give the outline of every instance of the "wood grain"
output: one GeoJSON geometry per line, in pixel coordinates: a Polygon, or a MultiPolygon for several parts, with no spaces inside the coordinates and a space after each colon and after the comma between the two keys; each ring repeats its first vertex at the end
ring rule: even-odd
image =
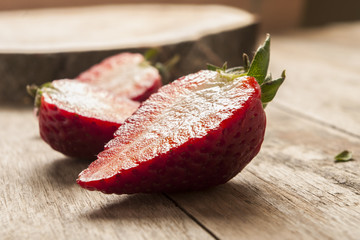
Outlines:
{"type": "Polygon", "coordinates": [[[288,78],[284,85],[286,89],[279,92],[276,100],[288,109],[293,109],[299,114],[305,114],[306,116],[335,128],[340,128],[352,135],[360,136],[360,99],[359,95],[360,91],[360,63],[359,59],[360,51],[360,24],[359,22],[350,24],[339,24],[330,26],[323,28],[310,30],[289,34],[284,37],[279,36],[274,38],[272,48],[275,54],[272,55],[272,68],[274,73],[279,73],[283,69],[287,70],[288,78]]]}
{"type": "Polygon", "coordinates": [[[357,76],[359,72],[358,51],[358,31],[360,23],[354,23],[272,37],[272,71],[275,77],[284,67],[288,70],[287,79],[276,100],[267,107],[268,126],[264,143],[259,155],[238,175],[227,184],[202,191],[172,194],[105,195],[101,193],[83,190],[75,184],[76,175],[89,163],[70,159],[50,149],[38,136],[36,119],[30,109],[0,107],[0,123],[2,127],[0,134],[0,213],[0,236],[4,239],[205,239],[336,239],[360,240],[360,141],[358,119],[360,82],[357,76]],[[354,160],[342,163],[334,163],[334,155],[345,149],[352,151],[354,160]],[[355,36],[352,38],[340,38],[343,36],[355,36]],[[342,60],[343,53],[347,59],[342,60]]]}
{"type": "Polygon", "coordinates": [[[285,69],[287,70],[287,80],[280,90],[276,100],[267,108],[268,122],[267,133],[261,152],[244,171],[226,185],[207,191],[190,194],[176,194],[171,196],[175,201],[206,226],[214,235],[232,239],[360,239],[360,209],[360,136],[359,132],[360,86],[359,76],[360,62],[356,60],[359,55],[359,23],[355,23],[297,32],[272,38],[271,70],[275,76],[285,69]],[[343,163],[334,163],[334,156],[346,148],[354,153],[354,161],[343,163]],[[352,36],[347,39],[342,36],[352,36]]]}
{"type": "Polygon", "coordinates": [[[90,163],[67,158],[51,149],[41,140],[39,136],[35,117],[29,109],[4,109],[0,110],[1,123],[6,127],[0,133],[0,190],[1,194],[0,203],[0,233],[1,239],[214,239],[210,235],[165,197],[161,195],[143,195],[123,196],[107,195],[97,192],[90,192],[82,189],[76,184],[75,180],[79,172],[90,163]]]}
{"type": "MultiPolygon", "coordinates": [[[[333,156],[344,148],[349,148],[360,154],[360,140],[322,126],[317,123],[295,117],[285,111],[269,106],[268,113],[268,125],[267,134],[260,154],[236,177],[227,184],[206,191],[189,194],[174,194],[170,195],[175,201],[206,226],[217,236],[228,239],[359,239],[360,231],[358,227],[360,223],[360,180],[359,176],[360,162],[334,163],[333,156]]],[[[354,158],[359,159],[360,155],[356,154],[354,158]]]]}

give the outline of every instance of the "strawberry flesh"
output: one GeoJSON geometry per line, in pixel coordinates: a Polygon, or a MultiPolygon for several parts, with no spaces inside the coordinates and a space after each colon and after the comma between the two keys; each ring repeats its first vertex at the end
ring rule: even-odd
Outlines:
{"type": "Polygon", "coordinates": [[[105,146],[105,150],[98,155],[98,159],[80,174],[77,181],[80,186],[90,190],[97,190],[107,193],[165,192],[195,190],[225,183],[242,170],[259,152],[264,136],[266,121],[265,113],[262,107],[260,87],[254,78],[246,76],[230,79],[218,72],[205,70],[179,79],[163,87],[146,101],[141,106],[115,133],[116,137],[105,146]]]}
{"type": "Polygon", "coordinates": [[[38,111],[40,135],[52,148],[66,155],[78,158],[95,159],[97,154],[102,151],[105,144],[113,138],[113,134],[124,121],[128,117],[138,108],[139,103],[122,97],[118,97],[108,92],[87,84],[72,80],[57,80],[52,82],[53,88],[43,90],[41,97],[41,104],[38,111]]]}
{"type": "Polygon", "coordinates": [[[153,93],[157,91],[162,86],[161,77],[157,69],[153,67],[148,63],[147,63],[142,55],[138,53],[123,53],[107,58],[100,63],[95,65],[88,70],[80,74],[77,78],[77,80],[91,84],[105,89],[117,95],[127,97],[135,101],[144,101],[153,93]]]}

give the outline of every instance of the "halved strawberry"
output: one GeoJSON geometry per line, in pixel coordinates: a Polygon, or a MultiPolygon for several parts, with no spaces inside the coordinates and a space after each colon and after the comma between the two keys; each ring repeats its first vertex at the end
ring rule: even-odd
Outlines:
{"type": "MultiPolygon", "coordinates": [[[[98,159],[85,170],[81,172],[77,181],[79,185],[90,190],[98,190],[107,193],[166,192],[177,191],[194,190],[225,183],[241,171],[259,152],[265,132],[266,118],[263,106],[273,98],[285,75],[276,80],[266,77],[269,57],[269,48],[270,40],[268,37],[264,45],[259,48],[250,67],[246,64],[241,68],[225,69],[213,68],[183,77],[163,87],[146,101],[141,106],[116,132],[116,137],[105,146],[105,150],[98,155],[98,159]]],[[[245,57],[245,63],[249,62],[245,57]]]]}
{"type": "Polygon", "coordinates": [[[104,149],[104,145],[112,138],[114,133],[123,122],[127,118],[139,107],[140,103],[121,97],[116,96],[106,91],[82,82],[66,79],[54,81],[41,87],[36,90],[36,101],[39,124],[40,134],[44,141],[48,143],[52,148],[68,156],[79,158],[95,159],[97,154],[104,149]]]}
{"type": "Polygon", "coordinates": [[[124,52],[107,58],[100,63],[95,65],[82,73],[77,77],[77,80],[91,84],[105,89],[117,95],[124,96],[136,101],[144,101],[153,93],[157,91],[162,86],[161,78],[159,71],[145,60],[144,56],[138,53],[132,53],[124,52]]]}

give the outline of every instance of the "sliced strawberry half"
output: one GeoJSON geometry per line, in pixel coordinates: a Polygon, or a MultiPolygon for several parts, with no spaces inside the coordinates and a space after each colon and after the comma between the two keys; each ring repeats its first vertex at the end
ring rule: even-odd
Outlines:
{"type": "Polygon", "coordinates": [[[37,90],[37,102],[40,134],[43,140],[49,144],[54,149],[66,155],[78,158],[95,159],[97,154],[104,149],[104,145],[113,138],[113,134],[124,121],[127,118],[139,107],[140,103],[121,97],[116,96],[106,91],[82,82],[65,79],[63,80],[57,80],[45,85],[37,90]]]}
{"type": "Polygon", "coordinates": [[[95,65],[82,73],[77,77],[77,80],[91,84],[105,89],[117,95],[124,96],[136,101],[144,101],[153,93],[157,91],[162,86],[161,78],[159,71],[145,60],[144,56],[138,53],[121,53],[111,57],[107,58],[100,63],[95,65]]]}
{"type": "Polygon", "coordinates": [[[212,70],[204,70],[181,78],[163,87],[146,101],[141,106],[116,132],[116,137],[107,144],[104,151],[99,154],[97,159],[88,168],[81,172],[77,181],[80,186],[90,190],[97,190],[107,193],[168,192],[200,189],[224,183],[240,172],[259,152],[265,132],[266,118],[263,108],[268,101],[272,99],[285,76],[275,80],[265,76],[267,71],[268,63],[262,63],[268,60],[270,38],[265,43],[258,51],[251,65],[236,69],[216,68],[212,70]],[[249,76],[249,72],[257,77],[249,76]]]}

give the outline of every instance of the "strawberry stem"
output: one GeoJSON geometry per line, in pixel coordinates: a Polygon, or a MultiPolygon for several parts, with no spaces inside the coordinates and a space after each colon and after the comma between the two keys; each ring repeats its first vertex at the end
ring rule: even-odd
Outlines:
{"type": "Polygon", "coordinates": [[[27,85],[26,88],[27,92],[31,97],[35,98],[37,90],[38,90],[38,86],[34,84],[30,85],[27,85]]]}
{"type": "Polygon", "coordinates": [[[35,108],[39,108],[41,104],[41,97],[44,91],[46,91],[50,89],[55,90],[57,90],[52,84],[51,82],[49,82],[42,84],[40,87],[34,84],[26,86],[26,89],[29,95],[34,98],[34,104],[35,108]]]}
{"type": "Polygon", "coordinates": [[[144,54],[144,57],[146,61],[151,62],[155,59],[159,52],[159,49],[157,48],[150,48],[152,49],[148,49],[144,54]]]}
{"type": "Polygon", "coordinates": [[[172,70],[179,61],[181,56],[177,55],[173,56],[172,58],[163,63],[159,62],[154,63],[154,61],[159,54],[159,52],[162,50],[158,48],[152,48],[148,50],[144,53],[145,62],[144,60],[145,67],[147,65],[151,65],[156,68],[159,72],[164,82],[168,82],[170,79],[172,70]]]}
{"type": "Polygon", "coordinates": [[[245,52],[243,55],[243,57],[244,71],[248,72],[250,67],[250,61],[248,56],[245,52]]]}
{"type": "Polygon", "coordinates": [[[171,72],[172,70],[176,65],[179,61],[180,60],[180,56],[178,55],[176,55],[164,63],[162,63],[158,62],[154,64],[154,67],[157,68],[161,76],[164,80],[164,82],[168,82],[171,76],[171,72]]]}
{"type": "Polygon", "coordinates": [[[249,57],[245,54],[243,54],[243,60],[244,66],[241,66],[228,69],[226,62],[221,68],[211,64],[207,64],[208,70],[217,71],[223,76],[231,80],[241,76],[251,76],[255,78],[261,88],[261,99],[263,104],[263,108],[265,108],[269,102],[273,100],[279,88],[286,78],[285,69],[282,73],[280,78],[273,80],[271,74],[268,75],[268,71],[270,56],[270,36],[268,33],[264,42],[257,50],[254,57],[250,64],[249,57]]]}

